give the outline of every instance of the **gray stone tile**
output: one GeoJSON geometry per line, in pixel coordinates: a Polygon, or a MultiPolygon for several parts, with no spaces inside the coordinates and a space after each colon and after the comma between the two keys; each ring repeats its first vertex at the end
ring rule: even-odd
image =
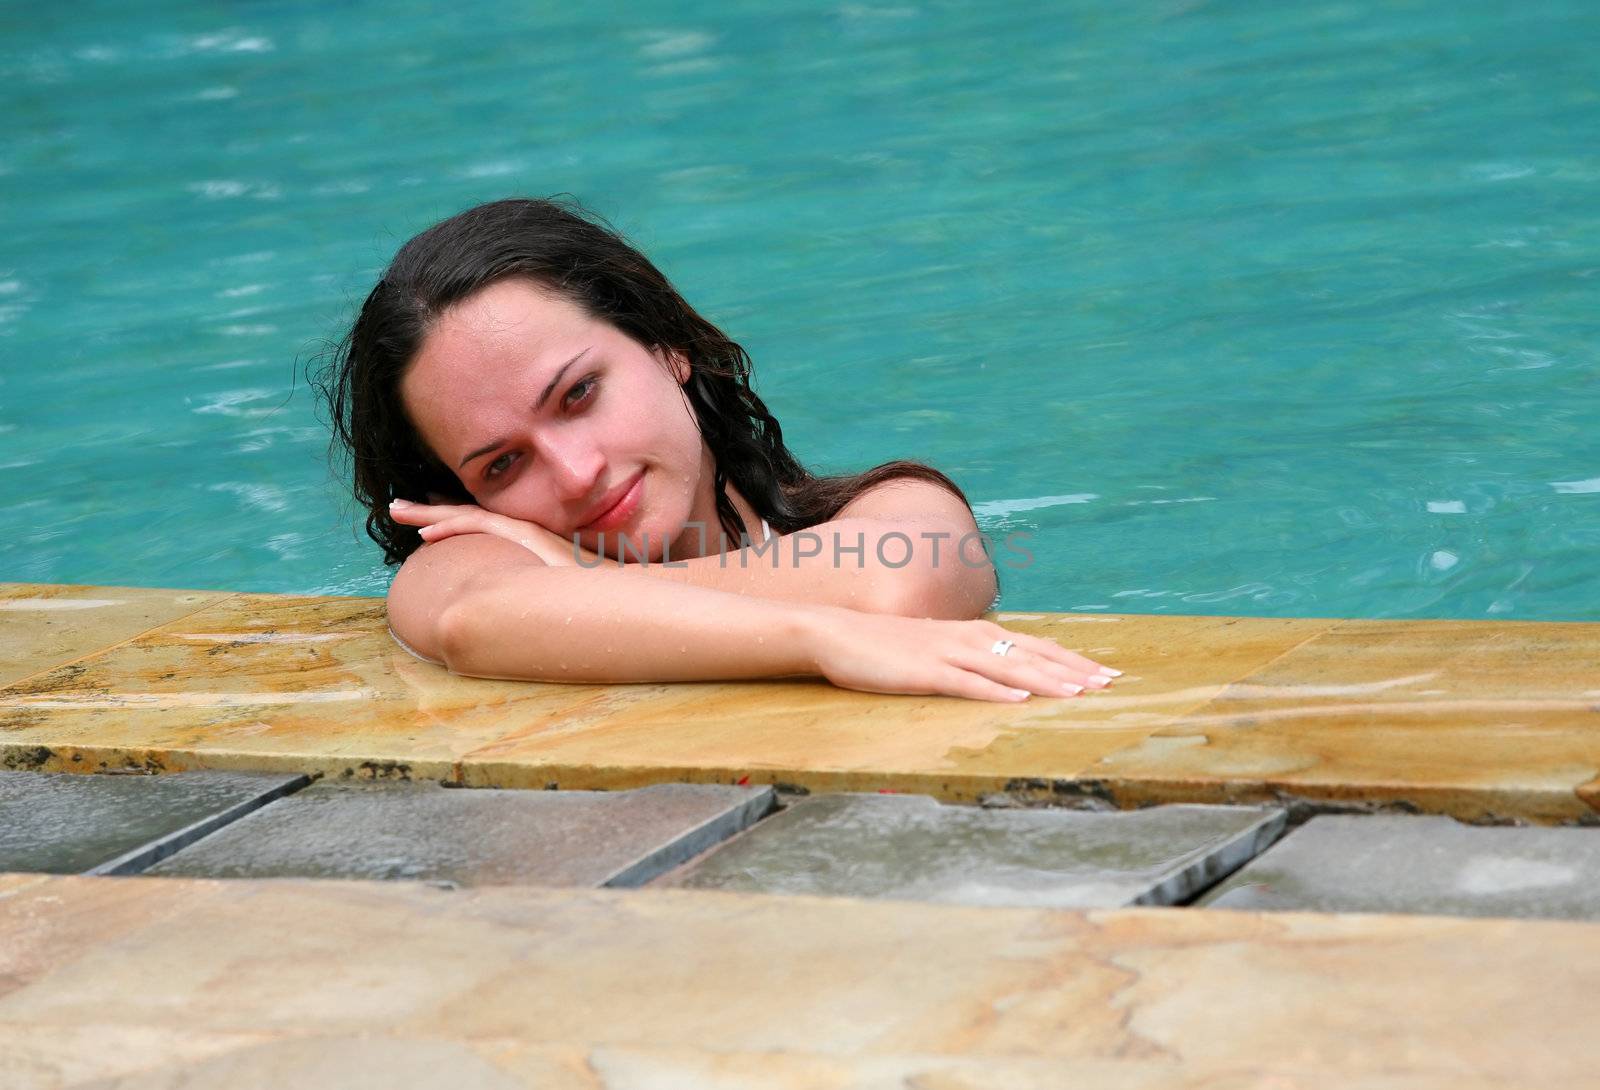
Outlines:
{"type": "Polygon", "coordinates": [[[704,785],[660,785],[622,792],[509,790],[445,788],[437,784],[320,784],[280,801],[152,868],[149,874],[223,878],[285,877],[422,880],[460,885],[638,886],[755,822],[774,805],[772,789],[704,785]]]}
{"type": "Polygon", "coordinates": [[[843,794],[807,798],[656,884],[709,889],[907,899],[956,904],[1100,907],[1177,903],[1243,863],[1276,837],[1286,821],[1281,809],[1178,805],[1124,812],[1045,810],[986,810],[943,804],[922,796],[843,794]]]}
{"type": "Polygon", "coordinates": [[[1395,913],[1600,920],[1600,828],[1470,827],[1443,816],[1324,816],[1311,819],[1202,898],[1200,906],[1250,910],[1395,913]]]}
{"type": "Polygon", "coordinates": [[[151,776],[0,772],[0,870],[68,873],[133,874],[229,822],[308,782],[306,776],[198,771],[151,776]]]}

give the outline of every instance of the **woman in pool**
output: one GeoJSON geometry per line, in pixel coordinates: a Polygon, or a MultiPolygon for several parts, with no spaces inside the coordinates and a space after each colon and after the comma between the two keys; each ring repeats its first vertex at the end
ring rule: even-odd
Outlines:
{"type": "Polygon", "coordinates": [[[819,675],[844,688],[887,693],[932,693],[999,701],[1077,694],[1107,685],[1116,672],[1055,644],[978,619],[996,595],[996,580],[962,491],[942,473],[914,462],[892,462],[856,476],[820,478],[808,473],[785,447],[779,426],[750,386],[745,351],[694,311],[642,254],[574,208],[544,200],[503,200],[472,208],[430,228],[403,246],[368,297],[323,380],[337,436],[351,457],[356,498],[368,509],[367,530],[399,570],[387,595],[390,625],[403,645],[460,673],[486,677],[583,682],[706,680],[819,675]]]}

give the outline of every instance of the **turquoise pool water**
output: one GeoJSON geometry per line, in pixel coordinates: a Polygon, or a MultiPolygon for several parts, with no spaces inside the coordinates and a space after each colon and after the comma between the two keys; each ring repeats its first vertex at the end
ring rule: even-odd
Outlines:
{"type": "Polygon", "coordinates": [[[400,240],[463,205],[512,193],[575,192],[625,230],[753,354],[760,389],[803,458],[832,471],[903,456],[929,460],[958,478],[991,532],[1028,532],[1034,565],[1003,573],[1007,609],[1600,620],[1600,415],[1595,314],[1600,283],[1600,91],[1593,60],[1600,10],[1586,0],[1519,5],[1446,3],[879,3],[679,5],[265,3],[219,7],[155,1],[0,7],[0,579],[382,594],[388,579],[325,464],[325,434],[297,368],[335,334],[400,240]]]}

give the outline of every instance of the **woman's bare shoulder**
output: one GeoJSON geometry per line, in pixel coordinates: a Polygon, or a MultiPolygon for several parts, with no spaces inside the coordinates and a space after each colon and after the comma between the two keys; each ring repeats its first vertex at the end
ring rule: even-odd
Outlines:
{"type": "Polygon", "coordinates": [[[895,521],[937,520],[954,523],[964,528],[976,528],[972,515],[964,502],[948,489],[934,482],[918,478],[898,477],[882,481],[862,492],[841,509],[835,518],[874,518],[895,521]]]}
{"type": "Polygon", "coordinates": [[[490,534],[473,533],[453,536],[421,547],[403,562],[389,589],[386,602],[389,624],[396,637],[423,657],[441,660],[438,620],[447,607],[484,582],[521,569],[546,566],[540,558],[521,546],[490,534]]]}

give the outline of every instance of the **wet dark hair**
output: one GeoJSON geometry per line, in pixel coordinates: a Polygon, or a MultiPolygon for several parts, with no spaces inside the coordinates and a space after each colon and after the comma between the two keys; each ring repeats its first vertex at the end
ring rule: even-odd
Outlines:
{"type": "Polygon", "coordinates": [[[690,307],[655,266],[613,230],[572,200],[506,199],[470,208],[425,230],[402,247],[366,299],[350,330],[312,381],[328,404],[334,434],[330,451],[348,456],[356,500],[367,509],[366,530],[392,565],[402,561],[422,544],[416,529],[393,521],[388,504],[397,497],[425,503],[433,493],[467,504],[474,501],[457,476],[428,449],[404,410],[399,385],[430,327],[444,311],[493,283],[519,277],[551,290],[645,346],[679,351],[690,361],[691,379],[683,386],[715,461],[715,496],[720,525],[731,540],[741,541],[744,529],[724,487],[730,481],[777,533],[789,533],[829,520],[852,499],[882,481],[908,477],[937,483],[967,503],[963,492],[943,473],[915,461],[893,461],[856,475],[817,476],[807,471],[785,446],[779,424],[749,385],[751,362],[743,349],[690,307]]]}

